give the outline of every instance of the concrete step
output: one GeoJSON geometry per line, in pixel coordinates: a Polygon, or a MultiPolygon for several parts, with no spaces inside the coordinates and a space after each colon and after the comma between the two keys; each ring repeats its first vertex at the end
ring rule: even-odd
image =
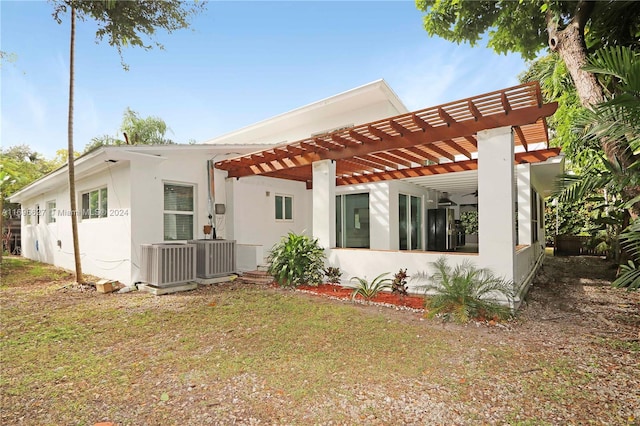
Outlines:
{"type": "Polygon", "coordinates": [[[269,275],[266,271],[256,270],[254,271],[248,271],[242,274],[243,275],[237,279],[244,283],[251,284],[269,284],[273,281],[273,277],[269,275]]]}

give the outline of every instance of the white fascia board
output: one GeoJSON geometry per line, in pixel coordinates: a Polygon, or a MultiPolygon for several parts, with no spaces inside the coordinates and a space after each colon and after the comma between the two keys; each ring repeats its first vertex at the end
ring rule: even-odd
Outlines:
{"type": "MultiPolygon", "coordinates": [[[[35,181],[13,194],[9,198],[10,202],[19,203],[34,196],[51,190],[62,184],[68,184],[68,167],[65,163],[65,165],[35,181]]],[[[104,154],[104,149],[99,149],[75,159],[74,164],[76,174],[91,167],[95,164],[105,161],[104,154]]]]}
{"type": "MultiPolygon", "coordinates": [[[[128,161],[141,155],[151,159],[166,160],[172,153],[188,151],[201,152],[205,155],[243,155],[247,153],[268,148],[272,145],[236,145],[232,144],[218,145],[177,145],[116,146],[102,147],[80,157],[74,160],[76,179],[82,178],[98,172],[117,162],[128,161]]],[[[33,182],[9,197],[10,202],[19,203],[32,197],[52,190],[60,186],[68,186],[68,167],[65,165],[33,182]]]]}

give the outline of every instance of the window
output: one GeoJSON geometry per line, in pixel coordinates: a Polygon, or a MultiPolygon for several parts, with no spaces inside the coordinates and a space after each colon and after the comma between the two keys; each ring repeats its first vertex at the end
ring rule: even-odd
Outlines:
{"type": "Polygon", "coordinates": [[[284,195],[275,195],[275,216],[276,220],[292,220],[292,209],[293,197],[284,195]]]}
{"type": "Polygon", "coordinates": [[[190,185],[169,184],[165,182],[164,187],[164,240],[167,241],[193,239],[194,211],[194,187],[190,185]]]}
{"type": "Polygon", "coordinates": [[[41,216],[40,205],[38,204],[35,205],[36,224],[37,226],[40,222],[40,214],[41,216]]]}
{"type": "Polygon", "coordinates": [[[49,201],[48,203],[47,201],[46,214],[46,219],[47,223],[55,223],[56,221],[56,201],[49,201]]]}
{"type": "Polygon", "coordinates": [[[399,250],[422,250],[422,205],[420,197],[399,194],[399,250]]]}
{"type": "Polygon", "coordinates": [[[336,246],[347,248],[370,248],[370,230],[369,207],[369,193],[358,194],[336,195],[336,246]]]}
{"type": "Polygon", "coordinates": [[[86,219],[103,218],[107,217],[107,204],[108,206],[107,188],[105,187],[87,192],[82,194],[82,219],[86,219]]]}
{"type": "Polygon", "coordinates": [[[539,232],[538,223],[539,219],[538,214],[538,204],[539,202],[538,195],[532,187],[531,192],[531,242],[534,243],[538,242],[538,237],[539,239],[538,232],[539,232]]]}

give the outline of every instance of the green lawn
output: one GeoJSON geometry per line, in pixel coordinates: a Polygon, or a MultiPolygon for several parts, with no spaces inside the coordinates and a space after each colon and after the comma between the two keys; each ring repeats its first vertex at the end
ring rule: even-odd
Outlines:
{"type": "MultiPolygon", "coordinates": [[[[584,368],[563,348],[542,349],[513,331],[488,327],[445,325],[421,318],[418,314],[332,301],[289,291],[232,284],[204,287],[192,292],[158,297],[138,292],[106,295],[64,288],[74,279],[69,272],[11,257],[2,264],[0,353],[1,361],[0,395],[2,424],[90,424],[108,420],[120,424],[175,424],[266,423],[305,424],[325,422],[387,424],[405,423],[412,418],[418,423],[495,421],[519,424],[525,420],[538,424],[588,420],[601,409],[580,412],[579,406],[601,404],[601,396],[586,391],[599,374],[584,368]]],[[[610,400],[609,421],[625,422],[632,413],[610,400]]],[[[603,359],[590,359],[592,369],[598,370],[603,359]]]]}

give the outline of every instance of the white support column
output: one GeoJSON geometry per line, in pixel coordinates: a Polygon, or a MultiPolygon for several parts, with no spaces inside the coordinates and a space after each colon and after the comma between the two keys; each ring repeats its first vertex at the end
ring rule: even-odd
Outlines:
{"type": "Polygon", "coordinates": [[[531,206],[531,181],[530,164],[521,164],[516,167],[517,173],[517,189],[518,211],[517,215],[518,219],[518,244],[525,245],[529,245],[532,243],[531,238],[531,221],[532,217],[531,206]]]}
{"type": "Polygon", "coordinates": [[[312,208],[313,226],[312,235],[317,238],[320,245],[325,248],[331,248],[335,247],[336,230],[335,207],[335,196],[336,164],[331,160],[322,160],[312,164],[313,175],[312,204],[312,208]]]}
{"type": "Polygon", "coordinates": [[[479,194],[478,203],[479,225],[479,259],[482,267],[487,267],[495,274],[509,280],[513,280],[514,276],[516,233],[515,234],[514,140],[512,130],[510,126],[478,132],[478,182],[479,194]]]}

